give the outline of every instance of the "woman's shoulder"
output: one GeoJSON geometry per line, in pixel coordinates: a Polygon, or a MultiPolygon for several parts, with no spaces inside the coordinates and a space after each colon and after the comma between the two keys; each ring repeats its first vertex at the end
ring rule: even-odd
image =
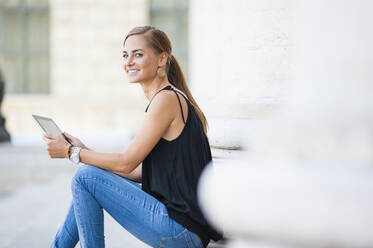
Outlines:
{"type": "Polygon", "coordinates": [[[177,102],[177,99],[174,92],[171,90],[163,90],[157,94],[151,102],[149,106],[149,111],[162,110],[170,110],[174,109],[177,102]]]}

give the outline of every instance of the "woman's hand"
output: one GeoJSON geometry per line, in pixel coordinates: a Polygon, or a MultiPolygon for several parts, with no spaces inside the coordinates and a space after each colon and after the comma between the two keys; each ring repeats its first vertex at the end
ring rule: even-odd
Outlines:
{"type": "Polygon", "coordinates": [[[90,150],[79,140],[79,139],[65,132],[63,134],[68,141],[69,142],[74,146],[79,147],[90,150]]]}
{"type": "Polygon", "coordinates": [[[45,141],[47,145],[47,151],[50,157],[53,158],[68,158],[68,153],[69,145],[70,145],[63,137],[56,135],[50,135],[46,134],[43,138],[45,141]]]}

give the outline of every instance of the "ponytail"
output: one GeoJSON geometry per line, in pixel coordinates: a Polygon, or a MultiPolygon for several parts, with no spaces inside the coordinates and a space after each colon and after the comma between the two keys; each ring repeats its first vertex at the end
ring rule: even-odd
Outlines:
{"type": "Polygon", "coordinates": [[[169,61],[167,74],[169,82],[178,89],[183,92],[192,104],[202,124],[204,132],[207,136],[207,129],[208,125],[207,120],[201,109],[200,109],[192,95],[189,89],[185,79],[184,74],[176,58],[172,55],[169,56],[169,61]]]}

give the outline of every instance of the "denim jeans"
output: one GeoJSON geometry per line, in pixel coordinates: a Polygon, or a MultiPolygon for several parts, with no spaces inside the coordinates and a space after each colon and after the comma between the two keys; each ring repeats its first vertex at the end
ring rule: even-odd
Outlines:
{"type": "MultiPolygon", "coordinates": [[[[71,187],[73,199],[64,222],[59,228],[53,242],[50,247],[74,248],[79,240],[81,248],[93,248],[105,246],[104,237],[104,223],[103,208],[123,227],[134,236],[152,247],[171,247],[175,248],[180,247],[203,247],[199,237],[169,217],[165,205],[160,202],[156,199],[142,190],[139,184],[108,171],[86,164],[78,168],[73,178],[71,187]]],[[[122,247],[126,247],[125,243],[122,247]]]]}

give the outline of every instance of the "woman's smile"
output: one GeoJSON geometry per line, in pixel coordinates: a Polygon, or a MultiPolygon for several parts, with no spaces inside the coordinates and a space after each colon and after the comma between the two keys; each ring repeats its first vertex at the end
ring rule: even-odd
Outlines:
{"type": "Polygon", "coordinates": [[[140,70],[138,69],[130,69],[128,70],[127,71],[127,75],[131,77],[136,76],[140,70]]]}

